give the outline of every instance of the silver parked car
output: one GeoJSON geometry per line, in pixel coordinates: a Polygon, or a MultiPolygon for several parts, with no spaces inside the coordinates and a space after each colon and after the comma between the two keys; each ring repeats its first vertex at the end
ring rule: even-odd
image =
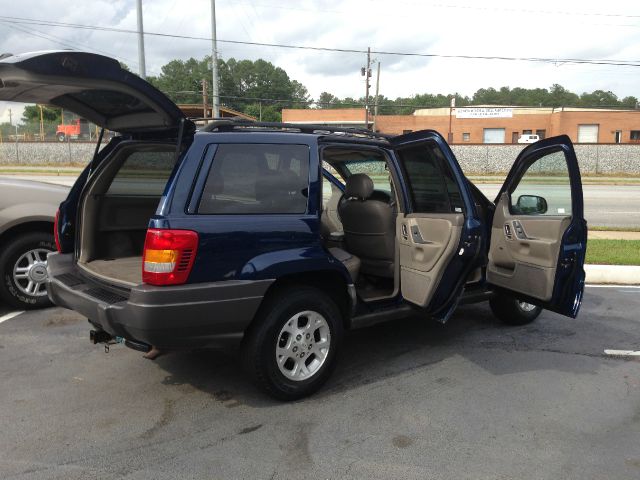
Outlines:
{"type": "Polygon", "coordinates": [[[39,182],[6,178],[0,178],[0,299],[13,307],[21,309],[31,309],[44,307],[50,305],[47,295],[45,282],[47,274],[46,265],[46,255],[56,249],[53,233],[53,227],[58,206],[67,196],[69,191],[68,187],[39,182]]]}

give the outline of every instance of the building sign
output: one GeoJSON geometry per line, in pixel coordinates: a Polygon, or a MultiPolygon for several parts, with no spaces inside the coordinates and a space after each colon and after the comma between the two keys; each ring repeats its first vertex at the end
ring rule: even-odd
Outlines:
{"type": "Polygon", "coordinates": [[[513,118],[513,108],[490,108],[482,107],[480,108],[456,108],[455,113],[456,118],[513,118]]]}

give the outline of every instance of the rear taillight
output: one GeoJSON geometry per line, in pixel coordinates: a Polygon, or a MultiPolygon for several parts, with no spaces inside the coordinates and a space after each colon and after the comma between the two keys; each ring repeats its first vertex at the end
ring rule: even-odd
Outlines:
{"type": "Polygon", "coordinates": [[[55,245],[58,252],[60,253],[62,252],[59,235],[59,222],[60,210],[58,209],[55,216],[54,227],[54,235],[55,245]]]}
{"type": "Polygon", "coordinates": [[[142,279],[144,283],[155,285],[175,285],[185,283],[191,271],[196,255],[198,243],[198,234],[193,231],[185,230],[147,229],[143,254],[142,279]]]}

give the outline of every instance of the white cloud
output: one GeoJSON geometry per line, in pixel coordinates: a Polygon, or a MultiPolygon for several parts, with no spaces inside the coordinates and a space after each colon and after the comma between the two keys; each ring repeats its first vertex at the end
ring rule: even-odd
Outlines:
{"type": "MultiPolygon", "coordinates": [[[[220,39],[366,50],[367,45],[378,51],[562,58],[605,58],[631,60],[640,58],[640,18],[628,16],[637,11],[636,1],[585,2],[577,0],[557,1],[543,0],[530,4],[509,4],[496,0],[475,1],[451,0],[420,1],[416,0],[324,1],[298,0],[217,0],[218,35],[220,39]]],[[[640,96],[640,67],[609,67],[537,64],[522,62],[440,59],[380,55],[372,55],[382,63],[381,94],[391,98],[427,92],[458,92],[469,95],[480,87],[547,87],[557,82],[574,91],[611,90],[620,97],[629,95],[640,96]]],[[[323,52],[219,43],[222,58],[264,58],[285,69],[291,77],[303,83],[316,98],[325,89],[339,96],[361,97],[364,93],[364,83],[359,71],[365,60],[365,54],[323,52]]],[[[4,23],[0,22],[0,53],[64,47],[58,42],[115,56],[137,70],[137,38],[132,34],[4,23]]],[[[136,29],[135,1],[131,0],[53,2],[32,0],[4,5],[1,15],[131,29],[136,29]]],[[[145,29],[149,31],[206,37],[210,35],[210,0],[143,0],[145,29]]],[[[209,41],[166,38],[148,35],[145,39],[148,74],[158,74],[162,65],[174,58],[201,58],[211,52],[209,41]]]]}

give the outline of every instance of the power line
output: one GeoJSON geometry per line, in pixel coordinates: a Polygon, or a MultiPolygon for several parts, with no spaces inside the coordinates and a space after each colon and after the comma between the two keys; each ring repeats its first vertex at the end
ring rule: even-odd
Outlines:
{"type": "MultiPolygon", "coordinates": [[[[640,60],[583,59],[577,58],[516,57],[439,54],[408,52],[400,52],[377,50],[371,50],[371,54],[395,56],[476,60],[520,61],[553,64],[574,64],[593,65],[626,66],[636,67],[640,66],[640,60]]],[[[120,33],[137,34],[136,30],[59,22],[29,19],[22,17],[16,17],[0,16],[0,20],[8,20],[15,23],[90,30],[99,31],[106,31],[120,33]]],[[[271,47],[302,50],[343,53],[366,54],[367,50],[348,48],[325,47],[270,43],[216,39],[221,43],[266,47],[271,47]]],[[[211,37],[194,36],[145,31],[145,35],[161,37],[208,41],[212,41],[211,37]]]]}
{"type": "Polygon", "coordinates": [[[138,62],[122,57],[118,56],[109,52],[92,47],[90,45],[84,44],[74,40],[73,44],[65,39],[36,29],[13,25],[6,21],[0,20],[1,23],[15,30],[64,46],[73,49],[75,49],[78,45],[91,51],[112,57],[128,64],[135,64],[138,62]]]}

